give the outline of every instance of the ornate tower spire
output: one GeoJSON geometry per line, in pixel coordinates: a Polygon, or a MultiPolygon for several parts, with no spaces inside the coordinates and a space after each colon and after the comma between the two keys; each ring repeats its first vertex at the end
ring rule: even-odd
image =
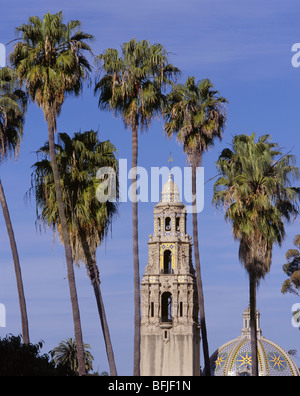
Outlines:
{"type": "Polygon", "coordinates": [[[153,235],[150,235],[148,244],[149,256],[148,261],[142,281],[141,290],[142,319],[141,324],[141,375],[163,376],[168,375],[200,375],[200,339],[198,319],[198,305],[195,273],[192,263],[192,247],[191,238],[186,232],[186,207],[180,200],[179,187],[174,183],[170,172],[169,179],[162,189],[160,202],[154,207],[154,228],[153,235]]]}

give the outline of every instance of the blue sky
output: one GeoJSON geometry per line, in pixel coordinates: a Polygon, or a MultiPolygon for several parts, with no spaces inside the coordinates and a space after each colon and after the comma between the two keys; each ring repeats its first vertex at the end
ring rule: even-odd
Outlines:
{"type": "MultiPolygon", "coordinates": [[[[230,144],[233,136],[239,133],[270,134],[283,150],[292,150],[299,162],[300,154],[299,98],[300,86],[300,69],[291,66],[292,45],[300,41],[299,13],[300,7],[298,0],[277,1],[213,0],[154,0],[150,2],[127,0],[71,2],[63,0],[26,2],[13,0],[1,6],[0,27],[0,42],[6,44],[15,38],[15,28],[23,23],[31,16],[62,10],[66,21],[70,19],[81,19],[83,30],[94,35],[96,39],[92,45],[94,53],[98,54],[109,47],[115,48],[134,37],[160,43],[169,51],[171,62],[182,70],[182,82],[190,74],[197,79],[210,78],[216,88],[229,100],[227,125],[222,142],[217,142],[214,149],[204,156],[205,181],[216,175],[215,162],[222,149],[230,144]]],[[[53,242],[51,231],[37,232],[35,224],[35,202],[25,202],[24,197],[30,186],[31,165],[37,160],[34,153],[47,139],[47,127],[41,110],[31,103],[28,110],[19,161],[9,160],[1,166],[0,171],[10,210],[20,254],[32,342],[45,341],[43,351],[47,352],[67,337],[73,337],[73,327],[63,248],[58,241],[53,242]]],[[[242,325],[242,310],[248,306],[248,278],[238,260],[238,244],[233,240],[230,225],[224,222],[223,214],[211,206],[213,181],[205,184],[205,203],[203,212],[199,214],[199,235],[210,353],[227,341],[238,336],[242,325]]],[[[119,375],[132,375],[133,325],[133,283],[131,241],[131,203],[122,203],[111,233],[97,254],[101,275],[101,284],[119,375]]],[[[292,247],[293,238],[299,231],[299,219],[294,224],[287,226],[287,237],[281,249],[274,247],[271,272],[261,284],[258,295],[263,335],[287,349],[297,349],[300,356],[300,332],[291,326],[291,306],[299,301],[296,296],[283,296],[280,291],[285,276],[282,270],[286,250],[292,247]]],[[[119,158],[127,158],[131,163],[131,133],[124,129],[122,121],[97,109],[97,99],[89,89],[85,89],[81,98],[67,98],[58,121],[58,131],[72,133],[79,130],[98,129],[100,139],[109,139],[117,146],[119,158]]],[[[84,341],[91,345],[95,369],[108,370],[103,341],[93,292],[84,268],[77,268],[76,275],[84,341]]],[[[5,304],[7,312],[7,328],[0,328],[0,338],[9,333],[17,334],[21,332],[17,293],[11,254],[3,217],[0,215],[0,303],[5,304]]],[[[163,124],[155,120],[148,132],[139,136],[139,164],[149,171],[152,166],[167,166],[170,150],[174,159],[174,166],[184,167],[186,159],[175,139],[167,140],[163,134],[163,124]]],[[[147,240],[153,229],[153,203],[140,203],[139,210],[140,271],[142,276],[147,260],[147,240]]],[[[189,234],[193,230],[189,221],[189,234]]]]}

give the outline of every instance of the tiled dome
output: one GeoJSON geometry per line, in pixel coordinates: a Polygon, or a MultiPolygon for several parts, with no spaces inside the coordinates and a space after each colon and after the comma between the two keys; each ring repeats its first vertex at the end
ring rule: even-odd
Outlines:
{"type": "MultiPolygon", "coordinates": [[[[211,371],[213,376],[251,376],[251,370],[252,361],[251,350],[250,327],[250,317],[249,308],[244,313],[244,325],[241,336],[221,346],[211,357],[211,371]]],[[[289,354],[275,343],[263,337],[258,324],[258,352],[259,376],[299,376],[299,371],[295,363],[289,354]]],[[[259,315],[257,312],[257,317],[259,320],[259,315]]]]}

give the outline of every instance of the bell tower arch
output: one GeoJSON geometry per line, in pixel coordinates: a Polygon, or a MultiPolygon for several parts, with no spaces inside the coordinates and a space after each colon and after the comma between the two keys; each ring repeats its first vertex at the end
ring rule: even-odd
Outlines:
{"type": "Polygon", "coordinates": [[[141,305],[142,309],[141,330],[141,376],[185,376],[200,375],[200,327],[198,323],[198,305],[195,272],[192,262],[192,245],[191,238],[186,231],[186,207],[181,202],[178,188],[173,181],[170,173],[168,182],[163,186],[160,202],[154,207],[154,234],[149,236],[148,248],[149,254],[147,264],[141,285],[141,305]]]}

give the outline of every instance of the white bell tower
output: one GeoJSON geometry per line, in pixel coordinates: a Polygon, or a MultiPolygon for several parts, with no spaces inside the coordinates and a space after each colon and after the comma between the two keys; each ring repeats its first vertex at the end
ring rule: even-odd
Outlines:
{"type": "Polygon", "coordinates": [[[163,186],[160,202],[154,207],[154,234],[150,235],[148,244],[149,256],[141,286],[141,303],[142,309],[141,332],[141,376],[187,376],[200,375],[200,327],[198,323],[198,305],[195,272],[192,263],[192,245],[191,238],[186,232],[186,207],[181,203],[178,188],[173,181],[170,172],[169,181],[163,186]]]}

